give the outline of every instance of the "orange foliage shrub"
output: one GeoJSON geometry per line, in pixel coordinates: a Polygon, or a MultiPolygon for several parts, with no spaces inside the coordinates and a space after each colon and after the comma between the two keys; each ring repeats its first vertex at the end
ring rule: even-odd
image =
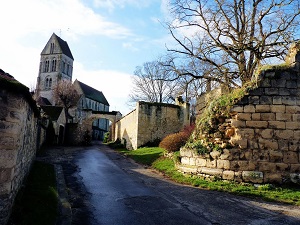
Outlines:
{"type": "Polygon", "coordinates": [[[171,152],[179,151],[181,147],[185,144],[188,139],[190,135],[188,132],[184,132],[182,131],[180,132],[168,135],[160,142],[159,147],[164,148],[166,151],[171,152]]]}

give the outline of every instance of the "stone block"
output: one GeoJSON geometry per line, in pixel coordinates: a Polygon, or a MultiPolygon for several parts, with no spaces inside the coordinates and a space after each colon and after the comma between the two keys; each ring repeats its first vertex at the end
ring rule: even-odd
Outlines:
{"type": "Polygon", "coordinates": [[[286,152],[283,152],[283,162],[286,163],[291,164],[295,164],[299,163],[299,156],[297,152],[288,151],[284,151],[286,152]]]}
{"type": "Polygon", "coordinates": [[[252,159],[252,155],[253,153],[251,149],[246,149],[240,152],[240,156],[239,159],[244,160],[251,160],[252,159]]]}
{"type": "Polygon", "coordinates": [[[271,96],[267,96],[263,95],[264,96],[260,96],[260,104],[265,105],[271,105],[273,102],[273,98],[271,96]]]}
{"type": "Polygon", "coordinates": [[[8,150],[1,149],[0,154],[1,152],[0,157],[0,166],[3,168],[11,168],[15,166],[17,158],[17,153],[16,151],[8,150]]]}
{"type": "Polygon", "coordinates": [[[293,141],[289,141],[289,151],[297,152],[298,151],[299,153],[300,142],[297,140],[291,140],[293,141]]]}
{"type": "Polygon", "coordinates": [[[258,162],[259,169],[257,170],[264,172],[275,172],[276,170],[276,165],[275,163],[265,162],[258,162]]]}
{"type": "Polygon", "coordinates": [[[293,114],[292,116],[292,120],[295,122],[300,122],[300,114],[293,114]]]}
{"type": "Polygon", "coordinates": [[[231,158],[231,154],[230,150],[226,149],[224,149],[222,154],[221,154],[219,158],[223,160],[225,160],[231,158]]]}
{"type": "Polygon", "coordinates": [[[275,130],[274,132],[274,136],[278,139],[282,139],[287,140],[293,139],[294,135],[294,134],[293,130],[275,130]]]}
{"type": "Polygon", "coordinates": [[[295,130],[299,130],[300,128],[300,123],[294,122],[295,121],[291,122],[288,122],[287,120],[286,124],[286,128],[288,129],[295,130]]]}
{"type": "Polygon", "coordinates": [[[268,126],[268,122],[266,121],[253,121],[249,120],[251,121],[246,121],[246,126],[252,128],[267,128],[268,126]]]}
{"type": "Polygon", "coordinates": [[[278,142],[279,148],[279,150],[284,151],[288,151],[289,149],[289,141],[287,140],[281,140],[278,142]]]}
{"type": "Polygon", "coordinates": [[[278,95],[279,93],[279,92],[278,88],[265,88],[264,90],[266,95],[270,96],[274,95],[278,95]]]}
{"type": "Polygon", "coordinates": [[[234,180],[235,176],[235,172],[233,171],[224,171],[223,170],[222,179],[229,180],[234,180]]]}
{"type": "Polygon", "coordinates": [[[297,100],[296,97],[292,97],[290,96],[288,97],[283,97],[282,100],[282,104],[287,105],[293,105],[293,106],[297,104],[297,100]]]}
{"type": "Polygon", "coordinates": [[[292,114],[286,113],[276,113],[276,120],[279,121],[291,121],[292,119],[292,114]]]}
{"type": "Polygon", "coordinates": [[[269,156],[269,151],[267,150],[253,150],[253,160],[256,161],[269,161],[270,157],[269,156]]]}
{"type": "Polygon", "coordinates": [[[2,136],[1,134],[0,139],[0,148],[3,149],[7,150],[11,150],[15,149],[15,141],[13,137],[9,136],[4,136],[4,135],[2,136]]]}
{"type": "Polygon", "coordinates": [[[243,171],[242,174],[242,178],[245,182],[258,183],[263,183],[264,175],[262,172],[258,171],[243,171]]]}
{"type": "Polygon", "coordinates": [[[231,112],[238,112],[236,113],[244,112],[244,110],[243,106],[238,106],[236,105],[231,108],[231,112]]]}
{"type": "Polygon", "coordinates": [[[217,160],[207,160],[207,166],[205,167],[212,168],[216,168],[217,166],[217,160]]]}
{"type": "Polygon", "coordinates": [[[295,183],[296,184],[300,184],[300,174],[292,173],[291,175],[290,173],[290,178],[291,182],[295,183]]]}
{"type": "Polygon", "coordinates": [[[300,106],[294,105],[287,105],[286,108],[286,113],[293,114],[299,114],[300,112],[300,106]]]}
{"type": "Polygon", "coordinates": [[[201,169],[201,173],[206,174],[212,176],[220,177],[221,179],[223,171],[222,169],[210,168],[204,167],[202,168],[201,169]]]}
{"type": "Polygon", "coordinates": [[[189,159],[191,158],[187,157],[181,157],[181,163],[184,165],[190,165],[190,160],[189,159]]]}
{"type": "Polygon", "coordinates": [[[282,162],[283,160],[283,152],[281,151],[276,151],[270,150],[269,152],[270,162],[282,162]]]}
{"type": "Polygon", "coordinates": [[[272,113],[285,113],[286,111],[286,106],[284,105],[271,105],[270,108],[272,113]]]}
{"type": "Polygon", "coordinates": [[[218,159],[221,154],[221,152],[219,151],[212,151],[211,153],[210,151],[210,156],[214,159],[218,159]]]}
{"type": "Polygon", "coordinates": [[[265,78],[261,80],[260,83],[260,87],[271,87],[271,83],[270,79],[266,78],[265,78]]]}
{"type": "Polygon", "coordinates": [[[218,161],[217,159],[217,168],[220,169],[230,169],[230,161],[228,160],[223,160],[219,159],[218,161]]]}
{"type": "Polygon", "coordinates": [[[281,105],[282,103],[282,97],[280,96],[274,96],[273,99],[273,105],[281,105]]]}
{"type": "Polygon", "coordinates": [[[275,113],[261,113],[261,120],[266,121],[274,121],[275,119],[275,113]]]}
{"type": "Polygon", "coordinates": [[[280,173],[264,173],[264,183],[282,183],[282,174],[280,173]]]}
{"type": "Polygon", "coordinates": [[[294,135],[293,140],[299,141],[300,139],[300,130],[298,131],[294,131],[294,135]]]}
{"type": "Polygon", "coordinates": [[[283,163],[276,163],[276,171],[284,172],[288,171],[290,167],[289,164],[283,163]]]}
{"type": "Polygon", "coordinates": [[[243,128],[246,127],[246,121],[232,120],[231,125],[233,127],[239,128],[243,128]]]}
{"type": "Polygon", "coordinates": [[[274,132],[274,130],[272,129],[262,129],[260,132],[261,137],[265,139],[269,139],[273,138],[274,132]]]}
{"type": "Polygon", "coordinates": [[[271,86],[274,87],[281,88],[279,87],[283,88],[286,87],[286,80],[284,79],[275,79],[271,80],[271,86]]]}
{"type": "Polygon", "coordinates": [[[286,82],[286,88],[290,89],[297,88],[297,82],[294,81],[294,80],[290,80],[286,82]]]}
{"type": "Polygon", "coordinates": [[[261,103],[259,103],[260,101],[259,102],[260,97],[258,96],[249,96],[248,100],[249,98],[249,104],[251,105],[252,104],[257,105],[261,103]]]}
{"type": "Polygon", "coordinates": [[[178,168],[179,170],[185,173],[190,174],[197,174],[198,170],[199,169],[195,166],[191,166],[183,165],[185,166],[179,165],[178,168]]]}
{"type": "MultiPolygon", "coordinates": [[[[290,94],[290,93],[289,89],[283,88],[279,88],[279,95],[281,96],[289,96],[290,94]]],[[[282,98],[283,101],[283,97],[282,98]]]]}
{"type": "Polygon", "coordinates": [[[258,140],[259,148],[261,149],[274,150],[278,150],[279,147],[278,142],[277,140],[269,139],[265,139],[259,138],[258,140]]]}
{"type": "Polygon", "coordinates": [[[206,167],[207,165],[207,160],[202,158],[197,157],[196,160],[196,166],[206,167]]]}
{"type": "Polygon", "coordinates": [[[261,120],[261,113],[252,113],[251,119],[255,121],[257,121],[261,120]]]}
{"type": "Polygon", "coordinates": [[[286,129],[286,122],[282,121],[269,121],[268,123],[268,127],[270,128],[279,129],[286,129]]]}
{"type": "Polygon", "coordinates": [[[270,112],[270,105],[256,105],[256,112],[255,110],[256,113],[263,112],[270,112]]]}
{"type": "Polygon", "coordinates": [[[11,182],[7,182],[5,183],[0,183],[0,195],[5,195],[10,193],[11,191],[11,182]]]}
{"type": "Polygon", "coordinates": [[[293,173],[300,173],[300,164],[291,164],[290,167],[290,172],[293,173]]]}
{"type": "Polygon", "coordinates": [[[244,108],[244,113],[254,113],[255,111],[255,106],[251,105],[245,105],[244,108]]]}
{"type": "Polygon", "coordinates": [[[196,158],[192,157],[189,159],[189,165],[194,166],[196,166],[196,158]]]}
{"type": "Polygon", "coordinates": [[[238,182],[242,182],[243,181],[242,178],[242,171],[238,171],[234,172],[234,180],[238,182]]]}
{"type": "Polygon", "coordinates": [[[245,121],[250,120],[251,120],[251,113],[238,113],[237,116],[237,120],[245,121]]]}

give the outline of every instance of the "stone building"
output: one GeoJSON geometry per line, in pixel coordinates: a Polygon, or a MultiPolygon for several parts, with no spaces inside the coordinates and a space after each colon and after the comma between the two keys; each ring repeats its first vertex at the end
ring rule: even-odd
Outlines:
{"type": "MultiPolygon", "coordinates": [[[[85,117],[84,111],[90,110],[96,113],[103,112],[109,112],[109,104],[103,93],[81,82],[76,79],[73,84],[77,91],[81,96],[75,109],[73,109],[74,118],[73,122],[80,123],[85,117]]],[[[102,118],[98,118],[93,121],[91,125],[92,127],[92,138],[96,140],[103,140],[104,134],[109,131],[109,120],[102,118]]]]}
{"type": "Polygon", "coordinates": [[[23,182],[29,171],[37,150],[43,144],[45,137],[45,131],[40,122],[40,113],[34,100],[33,100],[28,88],[17,81],[10,75],[1,70],[0,71],[0,224],[5,224],[9,217],[14,200],[18,191],[21,187],[23,182]]]}

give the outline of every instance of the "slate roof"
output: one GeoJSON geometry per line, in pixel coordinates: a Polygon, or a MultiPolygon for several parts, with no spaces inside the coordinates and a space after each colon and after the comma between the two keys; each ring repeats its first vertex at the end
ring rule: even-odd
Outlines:
{"type": "Polygon", "coordinates": [[[63,109],[63,107],[53,106],[41,106],[42,110],[50,117],[52,121],[57,121],[63,109]]]}
{"type": "Polygon", "coordinates": [[[40,106],[44,105],[42,106],[49,105],[51,106],[52,105],[48,99],[44,97],[39,97],[37,100],[38,105],[42,105],[40,106]]]}
{"type": "Polygon", "coordinates": [[[60,46],[62,50],[62,53],[74,60],[73,56],[69,47],[66,41],[65,41],[59,37],[54,33],[53,34],[57,39],[60,46]]]}
{"type": "Polygon", "coordinates": [[[77,80],[79,85],[82,90],[84,95],[88,98],[104,104],[105,105],[109,106],[109,104],[107,100],[102,92],[95,89],[77,80]]]}

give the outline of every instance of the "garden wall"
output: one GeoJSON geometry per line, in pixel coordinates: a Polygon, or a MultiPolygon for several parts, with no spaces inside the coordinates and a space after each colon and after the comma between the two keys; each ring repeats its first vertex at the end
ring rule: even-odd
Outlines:
{"type": "Polygon", "coordinates": [[[180,152],[181,158],[181,164],[177,167],[184,172],[195,174],[206,177],[216,177],[229,180],[258,183],[276,183],[291,182],[300,183],[300,89],[299,50],[298,46],[293,46],[285,63],[291,66],[279,67],[276,69],[271,69],[261,72],[256,88],[251,90],[238,102],[231,109],[232,115],[227,121],[227,130],[229,141],[234,147],[230,149],[224,149],[220,151],[213,151],[203,155],[199,154],[194,150],[182,148],[180,152]]]}
{"type": "Polygon", "coordinates": [[[116,135],[114,140],[119,139],[124,143],[125,139],[127,149],[135,149],[148,143],[160,140],[166,136],[166,135],[180,131],[185,125],[189,125],[189,104],[177,101],[176,100],[176,105],[172,104],[142,102],[137,103],[136,109],[118,121],[117,121],[115,125],[116,129],[115,133],[116,135]]]}
{"type": "Polygon", "coordinates": [[[27,88],[13,79],[13,78],[1,70],[0,73],[0,225],[6,224],[16,195],[18,191],[21,187],[25,178],[28,173],[37,150],[43,142],[45,137],[44,129],[39,126],[38,123],[39,112],[27,88]]]}

